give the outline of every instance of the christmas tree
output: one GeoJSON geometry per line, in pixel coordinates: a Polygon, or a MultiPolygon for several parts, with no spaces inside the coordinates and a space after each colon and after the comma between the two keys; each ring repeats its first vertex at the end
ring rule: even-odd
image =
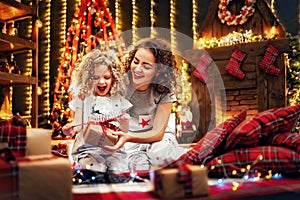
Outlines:
{"type": "Polygon", "coordinates": [[[72,99],[72,93],[68,90],[72,81],[71,76],[77,61],[84,55],[89,52],[94,48],[99,48],[105,50],[113,49],[119,52],[120,58],[125,49],[125,45],[122,39],[118,34],[116,28],[113,18],[108,9],[108,1],[104,0],[82,0],[80,4],[78,5],[70,26],[67,31],[66,41],[59,68],[54,93],[54,100],[51,118],[53,128],[52,131],[52,138],[60,138],[65,137],[61,130],[63,126],[71,120],[71,112],[68,106],[68,102],[72,99]]]}

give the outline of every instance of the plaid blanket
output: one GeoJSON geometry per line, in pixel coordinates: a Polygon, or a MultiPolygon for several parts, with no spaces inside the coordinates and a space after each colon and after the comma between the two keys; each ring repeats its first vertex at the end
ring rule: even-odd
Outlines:
{"type": "Polygon", "coordinates": [[[18,199],[18,167],[15,159],[13,155],[12,154],[10,149],[7,148],[5,149],[0,150],[0,181],[1,185],[0,190],[0,199],[10,199],[15,200],[13,199],[18,199]]]}
{"type": "Polygon", "coordinates": [[[0,120],[0,144],[1,142],[6,143],[8,143],[8,146],[16,156],[25,156],[26,144],[26,126],[19,115],[17,115],[10,119],[0,120]]]}

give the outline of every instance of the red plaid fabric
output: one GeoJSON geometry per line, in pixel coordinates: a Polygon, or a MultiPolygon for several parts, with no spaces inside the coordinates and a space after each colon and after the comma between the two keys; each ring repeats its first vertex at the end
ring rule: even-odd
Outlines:
{"type": "Polygon", "coordinates": [[[25,157],[17,157],[13,160],[7,161],[5,161],[5,158],[1,156],[0,159],[0,181],[1,185],[0,190],[0,199],[4,199],[19,200],[19,169],[18,164],[21,163],[38,161],[43,160],[48,160],[54,159],[58,158],[54,156],[44,157],[38,157],[33,159],[29,159],[25,157]]]}
{"type": "Polygon", "coordinates": [[[208,77],[206,73],[207,68],[210,63],[212,62],[212,58],[206,53],[202,54],[198,62],[196,69],[193,71],[193,75],[195,76],[201,81],[205,83],[209,82],[208,81],[208,77]]]}
{"type": "Polygon", "coordinates": [[[241,147],[250,147],[255,146],[259,144],[259,139],[261,135],[261,127],[260,123],[256,120],[252,118],[244,121],[235,128],[231,134],[227,137],[226,142],[225,148],[228,149],[233,149],[241,147]]]}
{"type": "Polygon", "coordinates": [[[289,148],[300,154],[300,134],[287,132],[287,133],[278,134],[273,137],[271,141],[271,145],[282,146],[289,148]]]}
{"type": "Polygon", "coordinates": [[[191,171],[186,164],[185,164],[178,166],[178,182],[183,183],[184,185],[185,197],[191,197],[193,196],[192,185],[192,173],[191,171]]]}
{"type": "Polygon", "coordinates": [[[215,158],[206,164],[209,170],[208,177],[222,177],[226,176],[235,178],[239,178],[243,177],[246,173],[250,176],[257,176],[258,171],[263,176],[268,175],[271,169],[272,174],[279,173],[283,175],[296,177],[300,176],[299,169],[300,171],[300,154],[290,149],[284,147],[270,146],[257,146],[259,147],[246,148],[242,148],[230,151],[215,158]],[[245,172],[240,169],[247,169],[247,166],[251,166],[249,172],[245,172]],[[259,158],[261,155],[263,158],[261,161],[259,158]],[[231,172],[237,172],[236,174],[231,172]]]}
{"type": "Polygon", "coordinates": [[[279,69],[274,66],[274,63],[280,52],[280,50],[276,49],[273,45],[269,44],[267,48],[264,56],[262,60],[259,65],[260,66],[258,67],[267,73],[275,75],[279,75],[280,73],[280,69],[279,69]]]}
{"type": "Polygon", "coordinates": [[[26,127],[24,126],[17,126],[14,124],[12,119],[7,119],[9,120],[4,120],[0,121],[0,142],[8,143],[9,148],[17,155],[23,156],[25,155],[26,145],[26,127]]]}
{"type": "Polygon", "coordinates": [[[242,62],[246,56],[246,54],[236,49],[235,48],[231,56],[233,58],[240,62],[242,62]]]}
{"type": "Polygon", "coordinates": [[[239,79],[243,79],[245,78],[245,74],[244,73],[240,68],[241,67],[241,63],[245,57],[247,55],[236,49],[235,48],[228,63],[225,69],[228,73],[238,78],[239,79]]]}
{"type": "Polygon", "coordinates": [[[246,117],[246,111],[242,111],[231,118],[222,123],[212,130],[210,131],[200,140],[197,143],[193,148],[183,155],[176,161],[168,167],[179,166],[185,163],[186,164],[202,164],[207,160],[213,157],[218,150],[222,147],[223,142],[228,135],[229,134],[234,130],[236,126],[242,122],[246,117]]]}
{"type": "Polygon", "coordinates": [[[11,126],[13,123],[12,119],[0,119],[0,127],[5,126],[11,126]]]}
{"type": "MultiPolygon", "coordinates": [[[[276,108],[272,109],[272,112],[278,117],[282,119],[282,124],[278,125],[280,126],[279,131],[282,132],[289,132],[293,129],[297,122],[299,118],[300,114],[300,104],[296,104],[298,105],[284,107],[282,108],[276,108]]],[[[270,129],[272,129],[271,127],[270,129]]]]}
{"type": "Polygon", "coordinates": [[[16,161],[11,159],[7,161],[7,155],[3,152],[0,157],[0,181],[1,185],[0,190],[0,199],[8,199],[15,200],[19,199],[18,192],[19,188],[18,187],[18,167],[16,161]]]}
{"type": "Polygon", "coordinates": [[[299,117],[300,113],[300,104],[281,108],[273,108],[259,113],[254,116],[248,120],[243,121],[228,137],[226,141],[226,149],[233,149],[243,147],[251,147],[259,145],[266,145],[270,144],[270,140],[275,134],[287,132],[291,131],[295,125],[299,117]]]}
{"type": "Polygon", "coordinates": [[[17,112],[17,114],[13,116],[12,121],[12,123],[16,126],[25,126],[23,127],[27,126],[28,123],[27,120],[23,119],[17,112]]]}

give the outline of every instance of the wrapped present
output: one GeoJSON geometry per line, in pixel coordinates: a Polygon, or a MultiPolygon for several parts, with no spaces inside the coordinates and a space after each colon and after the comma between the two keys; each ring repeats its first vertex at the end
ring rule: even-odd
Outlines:
{"type": "Polygon", "coordinates": [[[71,165],[68,159],[55,157],[51,155],[19,157],[14,158],[7,147],[6,152],[2,152],[0,160],[0,180],[1,184],[0,191],[0,199],[32,200],[49,199],[59,199],[72,200],[72,172],[71,165]],[[7,154],[4,157],[3,154],[7,154]]]}
{"type": "Polygon", "coordinates": [[[27,128],[27,140],[26,156],[35,155],[40,155],[51,154],[51,131],[50,129],[34,128],[27,128]]]}
{"type": "Polygon", "coordinates": [[[169,168],[157,170],[152,170],[150,173],[150,179],[153,184],[154,188],[154,193],[161,198],[167,199],[184,198],[202,196],[208,196],[208,184],[207,171],[206,167],[201,167],[197,165],[182,165],[177,168],[169,168]]]}
{"type": "Polygon", "coordinates": [[[118,136],[112,134],[110,129],[102,125],[96,124],[88,124],[85,130],[84,135],[84,140],[86,144],[89,144],[95,146],[102,146],[113,145],[117,142],[118,138],[118,136]]]}

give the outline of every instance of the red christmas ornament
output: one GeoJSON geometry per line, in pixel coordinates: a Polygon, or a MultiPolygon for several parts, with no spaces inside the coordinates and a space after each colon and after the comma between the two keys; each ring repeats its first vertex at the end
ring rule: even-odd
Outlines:
{"type": "Polygon", "coordinates": [[[69,116],[70,118],[70,110],[68,108],[64,113],[64,117],[68,118],[69,116]]]}
{"type": "Polygon", "coordinates": [[[53,127],[57,130],[61,129],[61,125],[58,121],[54,121],[56,122],[53,122],[53,127]]]}
{"type": "Polygon", "coordinates": [[[64,83],[63,88],[66,90],[68,90],[70,85],[68,83],[64,83]]]}
{"type": "Polygon", "coordinates": [[[61,111],[61,106],[57,103],[56,102],[54,109],[56,111],[61,111]]]}

